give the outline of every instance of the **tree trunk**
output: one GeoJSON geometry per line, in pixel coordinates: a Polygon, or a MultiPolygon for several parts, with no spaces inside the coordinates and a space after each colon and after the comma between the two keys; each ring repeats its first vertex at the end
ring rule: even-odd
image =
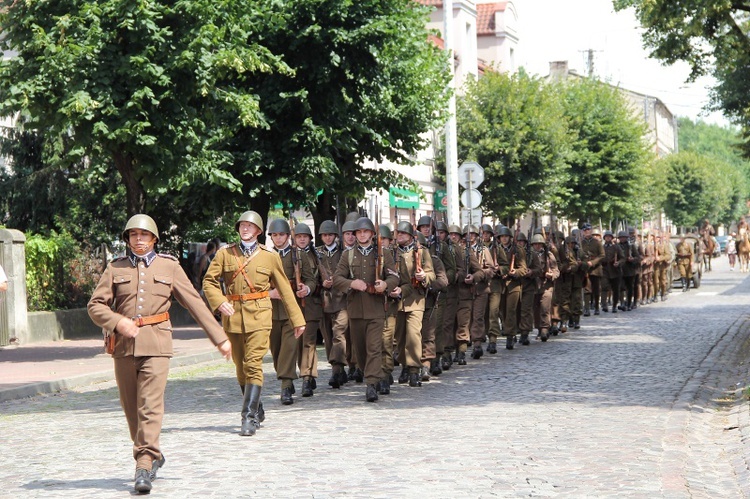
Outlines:
{"type": "Polygon", "coordinates": [[[265,244],[266,236],[265,236],[268,223],[268,216],[271,205],[269,196],[264,193],[259,193],[256,197],[252,199],[251,206],[242,210],[252,210],[257,212],[263,220],[264,228],[263,232],[258,236],[258,240],[261,244],[265,244]]]}
{"type": "MultiPolygon", "coordinates": [[[[336,221],[336,202],[335,197],[329,190],[324,190],[322,194],[317,199],[315,204],[310,207],[310,211],[313,217],[315,227],[312,229],[315,235],[323,221],[327,220],[336,221]]],[[[321,243],[316,239],[316,244],[321,243]]]]}
{"type": "Polygon", "coordinates": [[[143,213],[146,199],[145,192],[141,183],[136,177],[135,171],[133,165],[133,158],[131,154],[119,151],[114,154],[113,160],[116,168],[119,173],[126,188],[127,213],[129,217],[139,213],[143,213]]]}

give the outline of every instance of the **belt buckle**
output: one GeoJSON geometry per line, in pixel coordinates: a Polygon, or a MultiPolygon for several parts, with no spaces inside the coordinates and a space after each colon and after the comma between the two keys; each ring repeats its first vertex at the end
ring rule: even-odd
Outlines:
{"type": "Polygon", "coordinates": [[[143,325],[142,321],[143,319],[142,314],[138,314],[138,315],[132,318],[132,319],[138,327],[142,327],[143,325]]]}

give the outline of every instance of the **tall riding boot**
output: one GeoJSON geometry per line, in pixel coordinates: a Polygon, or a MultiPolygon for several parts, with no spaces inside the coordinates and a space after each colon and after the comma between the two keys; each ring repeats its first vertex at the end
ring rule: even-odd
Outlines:
{"type": "Polygon", "coordinates": [[[252,436],[260,426],[259,416],[260,406],[261,386],[252,384],[246,387],[243,401],[242,416],[242,425],[240,433],[241,436],[252,436]]]}
{"type": "Polygon", "coordinates": [[[685,291],[689,291],[692,279],[693,278],[687,278],[685,279],[686,283],[686,287],[685,291]]]}
{"type": "Polygon", "coordinates": [[[687,280],[685,278],[681,278],[682,290],[683,292],[687,291],[686,284],[687,286],[686,282],[687,280]]]}

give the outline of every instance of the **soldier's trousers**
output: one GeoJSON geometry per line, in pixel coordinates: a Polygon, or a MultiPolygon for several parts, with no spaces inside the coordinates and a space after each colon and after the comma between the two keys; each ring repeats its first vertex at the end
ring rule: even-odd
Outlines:
{"type": "Polygon", "coordinates": [[[299,345],[298,339],[294,337],[294,329],[289,319],[284,320],[273,320],[270,338],[270,348],[273,360],[274,368],[277,374],[277,379],[290,381],[297,378],[296,368],[298,355],[299,345]]]}
{"type": "Polygon", "coordinates": [[[484,320],[489,296],[487,292],[483,291],[477,294],[474,299],[472,304],[470,334],[471,341],[475,344],[479,344],[484,339],[485,335],[484,320]]]}
{"type": "Polygon", "coordinates": [[[593,307],[594,309],[598,309],[599,307],[601,292],[601,277],[597,275],[593,275],[589,274],[589,278],[591,291],[591,298],[589,303],[589,307],[593,307]]]}
{"type": "Polygon", "coordinates": [[[612,278],[607,278],[608,285],[611,291],[612,295],[612,307],[614,311],[616,308],[619,304],[620,300],[621,276],[619,276],[612,278]]]}
{"type": "Polygon", "coordinates": [[[396,329],[396,311],[394,306],[393,310],[389,310],[386,316],[382,333],[382,358],[381,362],[382,366],[382,370],[385,376],[385,380],[393,372],[394,368],[393,350],[395,329],[396,329]]]}
{"type": "Polygon", "coordinates": [[[491,292],[488,296],[489,323],[488,334],[488,342],[496,342],[498,337],[501,335],[501,330],[500,321],[503,320],[501,310],[502,292],[491,292]]]}
{"type": "Polygon", "coordinates": [[[247,333],[239,333],[227,332],[227,336],[232,346],[232,358],[235,366],[236,374],[239,385],[243,386],[249,384],[254,384],[262,387],[264,382],[263,371],[263,358],[269,350],[269,342],[270,330],[265,329],[247,333]]]}
{"type": "Polygon", "coordinates": [[[662,296],[666,296],[668,288],[667,277],[667,264],[660,264],[655,269],[654,273],[655,277],[656,291],[662,296]]]}
{"type": "Polygon", "coordinates": [[[564,323],[570,319],[571,315],[571,307],[573,296],[573,278],[572,274],[562,274],[556,281],[555,289],[557,304],[558,319],[564,323]]]}
{"type": "Polygon", "coordinates": [[[634,287],[635,275],[629,276],[623,276],[622,281],[624,285],[625,291],[625,295],[623,298],[623,302],[627,307],[631,307],[633,303],[634,295],[634,287]]]}
{"type": "Polygon", "coordinates": [[[652,291],[653,281],[652,272],[648,271],[643,273],[641,281],[641,300],[649,300],[653,295],[652,291]]]}
{"type": "Polygon", "coordinates": [[[344,365],[346,361],[346,341],[344,333],[348,326],[348,315],[346,309],[333,313],[324,313],[321,329],[326,351],[327,359],[331,365],[344,365]]]}
{"type": "Polygon", "coordinates": [[[346,364],[351,367],[356,366],[356,359],[353,353],[352,348],[352,342],[350,332],[350,328],[347,314],[347,326],[344,331],[345,345],[345,354],[346,364]]]}
{"type": "Polygon", "coordinates": [[[635,303],[641,299],[641,289],[642,273],[636,273],[633,280],[633,298],[635,303]]]}
{"type": "Polygon", "coordinates": [[[522,292],[522,284],[520,280],[511,280],[504,283],[503,292],[501,297],[500,308],[503,320],[502,325],[502,335],[507,337],[515,335],[520,332],[518,317],[518,308],[521,300],[522,292]]]}
{"type": "MultiPolygon", "coordinates": [[[[452,285],[446,294],[446,298],[442,313],[442,322],[439,319],[437,336],[442,338],[443,352],[450,352],[455,351],[457,341],[456,334],[456,330],[458,307],[458,290],[452,285]]],[[[440,354],[440,347],[436,340],[436,348],[440,354]]]]}
{"type": "Polygon", "coordinates": [[[357,366],[364,371],[364,380],[366,384],[374,384],[381,380],[383,375],[382,365],[383,335],[384,319],[349,319],[350,334],[352,342],[352,350],[355,357],[357,366]]]}
{"type": "Polygon", "coordinates": [[[410,369],[410,372],[417,372],[422,365],[421,360],[422,353],[421,336],[422,319],[424,314],[423,309],[409,312],[398,311],[396,317],[396,323],[395,334],[398,345],[399,355],[399,362],[410,369]]]}
{"type": "Polygon", "coordinates": [[[686,262],[688,263],[678,263],[678,268],[680,275],[682,278],[691,279],[692,277],[692,266],[690,262],[686,262]]]}
{"type": "MultiPolygon", "coordinates": [[[[561,310],[565,293],[564,289],[566,286],[563,275],[560,275],[559,278],[554,281],[551,314],[551,321],[556,322],[561,320],[561,310]]],[[[567,283],[568,287],[569,283],[567,283]]]]}
{"type": "Polygon", "coordinates": [[[527,333],[533,330],[534,323],[534,299],[536,288],[536,279],[532,280],[528,279],[522,279],[521,293],[518,311],[518,328],[521,333],[527,333]]]}
{"type": "Polygon", "coordinates": [[[583,288],[576,286],[575,281],[574,282],[571,294],[570,311],[570,315],[572,319],[578,321],[583,312],[583,288]]]}
{"type": "Polygon", "coordinates": [[[304,377],[311,376],[317,379],[318,375],[317,363],[318,365],[317,350],[317,333],[319,325],[319,320],[306,321],[306,327],[304,333],[298,340],[299,355],[298,362],[300,373],[300,377],[304,377]]]}
{"type": "Polygon", "coordinates": [[[125,414],[133,444],[133,454],[138,466],[149,470],[151,461],[162,458],[159,439],[164,413],[164,395],[170,364],[170,357],[141,357],[127,356],[114,359],[114,370],[119,392],[121,405],[125,414]]]}
{"type": "Polygon", "coordinates": [[[465,352],[465,346],[469,343],[471,338],[470,333],[473,305],[474,299],[458,300],[457,315],[457,327],[455,335],[456,346],[460,351],[462,347],[465,352]]]}
{"type": "Polygon", "coordinates": [[[421,357],[421,364],[429,366],[430,362],[436,358],[436,334],[435,334],[437,323],[437,309],[433,307],[425,309],[422,320],[421,335],[422,350],[421,357]]]}
{"type": "Polygon", "coordinates": [[[540,331],[543,329],[549,329],[551,325],[551,310],[552,306],[553,284],[545,284],[539,293],[534,294],[534,327],[540,331]]]}

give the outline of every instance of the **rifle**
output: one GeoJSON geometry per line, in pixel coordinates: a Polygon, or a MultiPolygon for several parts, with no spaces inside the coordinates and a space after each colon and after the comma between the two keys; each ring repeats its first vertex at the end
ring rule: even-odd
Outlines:
{"type": "MultiPolygon", "coordinates": [[[[471,249],[469,232],[467,224],[467,231],[465,237],[465,251],[464,257],[465,261],[466,277],[470,276],[470,253],[471,249]]],[[[475,293],[475,286],[472,286],[472,297],[475,293]]]]}
{"type": "MultiPolygon", "coordinates": [[[[301,276],[300,248],[296,245],[294,227],[296,226],[294,217],[290,212],[289,222],[290,228],[290,233],[292,240],[292,260],[294,271],[295,289],[295,293],[299,290],[299,286],[302,281],[301,276]]],[[[300,306],[305,308],[305,298],[300,298],[300,306]]]]}
{"type": "MultiPolygon", "coordinates": [[[[326,281],[331,278],[331,272],[326,266],[320,254],[315,246],[311,244],[312,247],[311,250],[315,256],[317,264],[318,269],[320,273],[321,278],[321,282],[326,281]]],[[[330,299],[330,290],[323,288],[323,300],[324,308],[326,308],[330,299]]]]}
{"type": "MultiPolygon", "coordinates": [[[[417,237],[416,236],[414,240],[415,246],[414,254],[415,256],[415,274],[423,271],[421,262],[422,254],[422,248],[417,237]]],[[[412,277],[412,285],[415,289],[424,284],[417,281],[415,277],[412,277]]]]}

